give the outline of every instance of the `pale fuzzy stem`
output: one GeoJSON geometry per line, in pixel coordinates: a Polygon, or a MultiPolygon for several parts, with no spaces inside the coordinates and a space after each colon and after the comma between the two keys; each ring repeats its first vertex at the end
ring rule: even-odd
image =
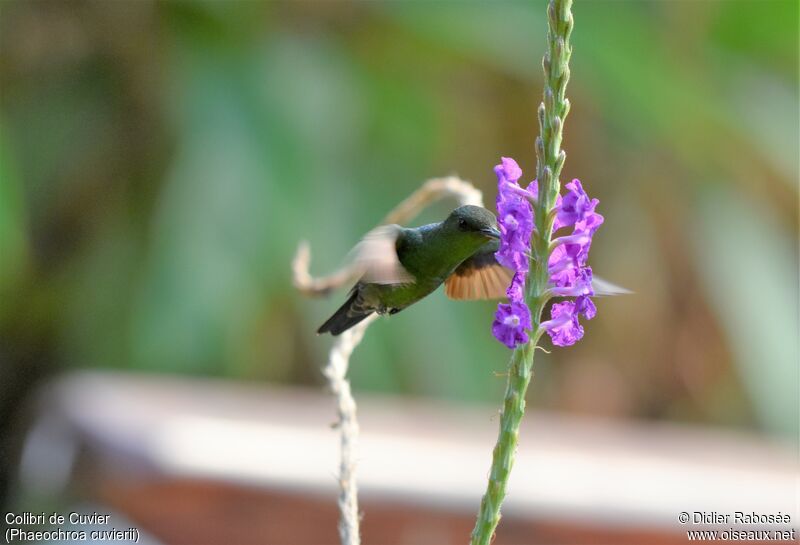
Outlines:
{"type": "MultiPolygon", "coordinates": [[[[373,315],[337,337],[330,352],[328,362],[323,371],[331,390],[336,398],[340,439],[339,500],[340,515],[339,530],[342,545],[358,545],[360,541],[359,523],[360,519],[357,496],[356,465],[356,455],[359,427],[356,415],[356,406],[347,377],[350,356],[362,339],[368,327],[378,316],[373,315]]],[[[409,197],[398,205],[387,215],[382,224],[394,223],[401,224],[408,222],[433,202],[446,198],[453,198],[461,205],[483,206],[482,193],[468,182],[453,176],[429,180],[409,197]]],[[[348,265],[326,277],[314,278],[309,272],[311,253],[307,242],[301,242],[292,263],[293,283],[300,292],[308,296],[324,295],[355,280],[355,269],[348,265]]]]}
{"type": "Polygon", "coordinates": [[[545,80],[543,100],[538,112],[541,135],[536,139],[537,177],[539,181],[539,195],[534,205],[536,225],[532,242],[532,257],[527,300],[533,320],[533,331],[529,343],[515,350],[510,363],[498,438],[494,449],[488,483],[471,537],[471,545],[489,545],[500,520],[502,505],[517,446],[520,427],[525,408],[525,397],[532,375],[533,359],[536,345],[543,331],[540,326],[542,313],[549,297],[549,279],[548,266],[553,218],[551,211],[560,188],[559,177],[566,156],[560,147],[564,122],[569,109],[569,103],[564,94],[569,77],[569,60],[571,53],[569,39],[572,29],[571,0],[551,0],[548,5],[548,48],[543,61],[545,80]]]}
{"type": "Polygon", "coordinates": [[[421,187],[398,205],[384,219],[383,224],[403,224],[409,221],[426,207],[436,201],[449,197],[456,199],[460,205],[468,205],[483,206],[483,199],[481,191],[475,188],[471,183],[454,176],[430,179],[421,187]]]}
{"type": "Polygon", "coordinates": [[[311,257],[310,247],[307,241],[301,241],[292,262],[293,282],[294,287],[304,295],[312,297],[315,296],[323,296],[328,294],[336,288],[352,283],[355,279],[355,275],[356,271],[351,267],[345,267],[327,276],[316,278],[312,277],[309,272],[309,268],[311,257]]]}
{"type": "Polygon", "coordinates": [[[338,501],[340,512],[339,531],[341,543],[345,545],[356,545],[360,544],[359,521],[360,517],[357,498],[356,461],[355,457],[359,432],[359,427],[356,415],[356,404],[351,392],[350,384],[346,377],[349,359],[353,351],[361,340],[368,326],[377,316],[373,315],[349,330],[343,332],[330,352],[328,362],[323,372],[337,401],[338,425],[340,433],[339,497],[338,501]]]}

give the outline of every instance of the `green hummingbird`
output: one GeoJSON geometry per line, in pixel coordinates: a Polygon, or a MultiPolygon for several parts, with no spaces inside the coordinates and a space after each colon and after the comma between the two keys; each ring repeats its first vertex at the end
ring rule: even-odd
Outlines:
{"type": "Polygon", "coordinates": [[[361,274],[360,279],[352,289],[346,302],[317,330],[318,334],[327,333],[338,335],[360,322],[373,313],[384,314],[395,314],[424,298],[444,283],[446,295],[454,299],[488,299],[505,297],[505,292],[512,279],[513,272],[496,262],[494,255],[497,250],[500,236],[495,215],[487,209],[478,206],[466,205],[453,210],[444,221],[414,228],[404,228],[397,225],[381,226],[370,232],[354,250],[355,262],[361,274]]]}

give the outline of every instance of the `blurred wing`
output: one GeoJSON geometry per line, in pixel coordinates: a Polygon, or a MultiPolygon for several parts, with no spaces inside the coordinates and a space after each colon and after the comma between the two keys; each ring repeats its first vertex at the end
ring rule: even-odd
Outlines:
{"type": "Polygon", "coordinates": [[[356,269],[361,273],[361,282],[383,284],[398,284],[414,282],[414,277],[402,265],[399,260],[396,247],[397,241],[402,232],[402,228],[397,225],[382,225],[370,231],[354,249],[351,253],[356,269]]]}
{"type": "Polygon", "coordinates": [[[593,276],[592,287],[596,296],[610,296],[617,295],[632,294],[633,292],[627,289],[614,284],[597,276],[593,276]]]}
{"type": "Polygon", "coordinates": [[[463,262],[456,269],[445,281],[445,293],[449,298],[459,300],[499,299],[506,297],[506,291],[510,284],[514,274],[511,270],[500,265],[495,258],[496,245],[489,244],[481,250],[463,262]]]}

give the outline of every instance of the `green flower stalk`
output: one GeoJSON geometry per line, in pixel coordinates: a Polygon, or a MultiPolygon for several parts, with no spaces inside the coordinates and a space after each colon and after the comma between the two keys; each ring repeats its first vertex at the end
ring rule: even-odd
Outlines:
{"type": "MultiPolygon", "coordinates": [[[[521,298],[528,267],[517,264],[515,281],[509,289],[510,305],[501,305],[493,330],[500,340],[511,329],[529,326],[533,332],[526,342],[517,346],[511,357],[498,437],[494,450],[487,488],[482,499],[477,519],[471,538],[471,545],[489,545],[501,516],[501,506],[505,496],[517,446],[520,426],[525,409],[525,395],[532,376],[533,357],[538,340],[546,330],[551,333],[565,324],[556,316],[546,324],[542,323],[541,316],[546,304],[553,295],[550,261],[553,227],[557,217],[556,205],[560,190],[559,178],[566,156],[561,147],[564,122],[569,110],[569,102],[565,95],[570,73],[569,66],[571,51],[569,40],[573,25],[570,0],[550,0],[548,7],[547,50],[543,59],[544,81],[543,101],[538,110],[540,135],[536,140],[537,168],[537,183],[528,188],[527,198],[533,205],[534,229],[530,239],[531,270],[527,283],[527,306],[530,310],[530,316],[515,312],[513,290],[518,290],[521,298]]],[[[509,220],[505,220],[501,204],[503,189],[498,200],[498,218],[504,235],[509,229],[509,220]]],[[[503,183],[510,169],[505,160],[499,167],[498,177],[503,183]]],[[[509,254],[502,246],[496,257],[504,265],[503,258],[509,254]]],[[[577,322],[577,312],[571,312],[570,316],[577,322]]]]}
{"type": "MultiPolygon", "coordinates": [[[[525,410],[525,397],[532,375],[534,353],[541,336],[546,332],[555,346],[570,346],[582,338],[584,332],[578,317],[591,320],[597,312],[590,297],[595,293],[592,271],[587,263],[592,237],[604,219],[594,211],[599,201],[589,198],[579,180],[571,180],[562,196],[559,179],[566,155],[561,149],[563,126],[570,107],[566,97],[571,49],[569,41],[572,28],[571,0],[549,0],[547,50],[543,58],[544,80],[543,100],[537,112],[541,135],[536,139],[537,177],[526,189],[517,184],[523,173],[515,161],[506,157],[494,168],[498,179],[497,217],[472,201],[456,209],[442,222],[414,228],[385,225],[369,233],[358,247],[351,271],[336,278],[359,278],[348,299],[317,331],[338,336],[356,330],[376,315],[397,313],[427,296],[444,282],[448,296],[457,299],[501,298],[504,289],[509,302],[499,304],[492,327],[493,336],[514,351],[511,358],[499,430],[486,489],[471,538],[472,545],[489,545],[498,524],[518,442],[520,426],[525,410]],[[542,315],[551,298],[575,297],[551,305],[550,319],[542,322],[542,315]],[[553,236],[564,228],[572,228],[571,234],[553,236]]],[[[351,448],[354,442],[342,439],[341,485],[342,539],[344,543],[358,543],[358,519],[351,448]]],[[[354,422],[354,403],[339,403],[342,423],[354,422]]],[[[422,197],[413,197],[399,206],[397,213],[427,203],[422,197]]],[[[339,373],[329,379],[344,379],[347,355],[339,373]]],[[[385,224],[403,223],[393,214],[386,218],[385,224]]],[[[343,431],[357,432],[357,425],[342,426],[343,431]]],[[[337,395],[349,394],[349,388],[333,389],[337,395]]],[[[326,288],[326,282],[316,282],[318,292],[326,288]]],[[[625,292],[605,289],[606,294],[625,292]]]]}

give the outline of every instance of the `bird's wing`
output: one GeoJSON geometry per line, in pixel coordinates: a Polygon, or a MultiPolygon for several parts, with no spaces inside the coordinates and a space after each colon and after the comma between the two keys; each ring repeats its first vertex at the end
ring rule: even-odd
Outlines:
{"type": "Polygon", "coordinates": [[[445,280],[445,293],[449,298],[459,300],[498,299],[506,297],[506,291],[514,275],[513,271],[499,264],[493,255],[497,249],[496,244],[488,243],[472,256],[460,264],[450,276],[445,280]]]}
{"type": "MultiPolygon", "coordinates": [[[[449,298],[459,300],[496,299],[505,298],[507,289],[514,275],[513,271],[499,264],[494,257],[497,247],[497,242],[490,242],[485,245],[475,254],[460,264],[456,269],[445,281],[445,293],[449,298]]],[[[595,296],[608,296],[629,294],[633,292],[594,275],[592,285],[595,296]]]]}
{"type": "Polygon", "coordinates": [[[614,284],[597,276],[593,276],[592,285],[595,296],[608,296],[632,294],[633,292],[623,287],[614,284]]]}
{"type": "Polygon", "coordinates": [[[356,246],[351,253],[355,268],[361,275],[361,281],[366,283],[387,284],[400,284],[414,282],[414,277],[401,265],[397,252],[396,246],[398,238],[402,232],[402,228],[397,225],[382,225],[369,232],[356,246]]]}

